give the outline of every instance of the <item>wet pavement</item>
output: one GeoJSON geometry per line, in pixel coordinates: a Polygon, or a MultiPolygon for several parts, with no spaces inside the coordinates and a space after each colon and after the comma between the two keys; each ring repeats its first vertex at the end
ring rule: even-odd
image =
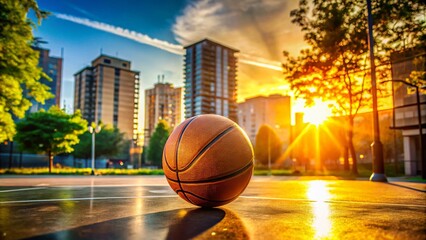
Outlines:
{"type": "Polygon", "coordinates": [[[310,178],[284,177],[253,177],[245,192],[235,201],[219,208],[209,209],[195,207],[181,199],[171,190],[163,176],[110,177],[106,176],[56,177],[14,177],[0,176],[0,239],[193,239],[369,239],[426,239],[426,184],[397,182],[385,183],[376,183],[365,181],[349,181],[326,178],[322,180],[314,180],[310,178]]]}

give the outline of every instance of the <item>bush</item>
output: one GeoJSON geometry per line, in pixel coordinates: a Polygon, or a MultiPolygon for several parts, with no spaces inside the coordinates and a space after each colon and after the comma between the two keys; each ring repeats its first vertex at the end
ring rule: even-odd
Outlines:
{"type": "MultiPolygon", "coordinates": [[[[164,175],[163,170],[159,169],[96,169],[96,173],[100,175],[164,175]]],[[[49,175],[49,168],[13,168],[11,169],[4,169],[0,170],[0,174],[5,174],[26,175],[49,175]]],[[[91,168],[64,168],[56,169],[55,167],[52,171],[51,175],[91,175],[91,168]]]]}

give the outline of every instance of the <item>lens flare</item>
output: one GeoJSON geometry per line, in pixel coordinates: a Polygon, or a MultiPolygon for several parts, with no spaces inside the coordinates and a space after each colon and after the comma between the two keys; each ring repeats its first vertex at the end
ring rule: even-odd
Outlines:
{"type": "Polygon", "coordinates": [[[314,101],[314,105],[308,108],[305,108],[304,113],[304,121],[315,125],[318,125],[322,123],[327,120],[327,118],[331,116],[332,112],[327,103],[324,102],[319,99],[315,99],[314,101]]]}

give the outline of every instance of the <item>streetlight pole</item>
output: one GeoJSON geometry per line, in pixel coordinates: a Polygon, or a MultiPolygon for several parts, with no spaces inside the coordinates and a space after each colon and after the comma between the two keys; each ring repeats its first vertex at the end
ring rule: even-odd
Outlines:
{"type": "Polygon", "coordinates": [[[373,103],[373,124],[374,132],[373,130],[374,140],[371,145],[372,149],[373,161],[373,172],[370,178],[370,181],[381,182],[388,182],[384,171],[383,147],[380,140],[380,136],[378,116],[377,97],[376,81],[376,77],[374,57],[374,49],[373,28],[373,24],[371,0],[367,0],[368,24],[368,37],[369,51],[371,70],[372,99],[373,103]]]}
{"type": "Polygon", "coordinates": [[[91,154],[92,160],[91,169],[92,167],[91,175],[95,175],[95,134],[100,132],[101,128],[102,127],[98,126],[95,128],[94,128],[91,126],[90,125],[88,129],[92,136],[92,145],[91,154]]]}
{"type": "Polygon", "coordinates": [[[420,103],[420,99],[419,88],[417,85],[398,79],[394,79],[396,80],[389,80],[383,81],[380,83],[393,82],[397,82],[402,83],[410,87],[411,87],[415,88],[416,94],[417,109],[418,125],[419,135],[420,155],[420,159],[422,163],[422,178],[426,180],[426,160],[424,155],[423,142],[422,122],[421,110],[420,103]]]}

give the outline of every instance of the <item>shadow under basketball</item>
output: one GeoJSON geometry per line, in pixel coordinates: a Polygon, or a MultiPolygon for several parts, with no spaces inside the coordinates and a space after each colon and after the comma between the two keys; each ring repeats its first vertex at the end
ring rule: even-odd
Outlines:
{"type": "Polygon", "coordinates": [[[191,239],[202,234],[219,223],[222,222],[226,215],[225,211],[220,209],[191,208],[193,209],[179,209],[168,211],[164,211],[109,220],[81,226],[64,230],[39,235],[26,238],[27,239],[165,239],[191,239]]]}
{"type": "Polygon", "coordinates": [[[226,214],[222,209],[214,208],[197,208],[186,213],[183,218],[170,225],[168,233],[166,239],[180,240],[181,239],[191,239],[199,235],[209,229],[213,227],[224,219],[226,214]]]}

